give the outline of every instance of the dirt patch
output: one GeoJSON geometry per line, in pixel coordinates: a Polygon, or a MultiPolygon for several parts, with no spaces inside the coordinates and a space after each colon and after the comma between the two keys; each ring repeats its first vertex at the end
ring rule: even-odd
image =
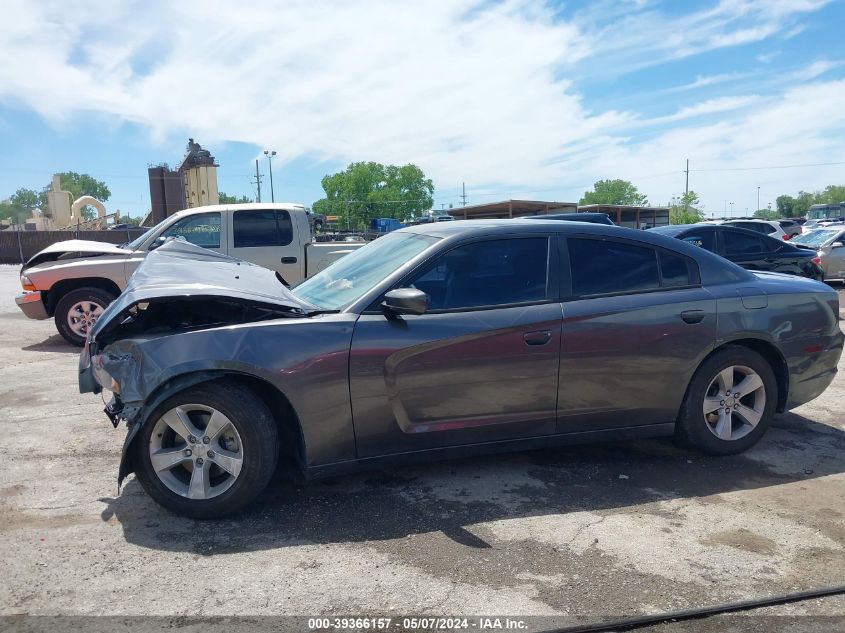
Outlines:
{"type": "Polygon", "coordinates": [[[776,543],[771,539],[754,533],[744,528],[716,533],[699,541],[704,545],[709,545],[713,546],[724,545],[754,553],[767,554],[773,554],[776,548],[776,543]]]}

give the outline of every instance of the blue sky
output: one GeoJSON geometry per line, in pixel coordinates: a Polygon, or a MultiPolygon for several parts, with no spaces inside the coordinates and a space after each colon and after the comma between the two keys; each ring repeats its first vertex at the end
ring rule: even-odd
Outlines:
{"type": "Polygon", "coordinates": [[[458,205],[463,181],[471,203],[514,197],[575,201],[599,178],[627,178],[659,205],[684,191],[684,159],[690,158],[690,187],[699,193],[706,212],[721,214],[731,201],[738,212],[755,209],[758,185],[763,207],[780,194],[845,183],[845,53],[840,41],[845,7],[843,0],[602,1],[576,2],[437,0],[415,3],[329,1],[238,4],[195,0],[179,2],[85,2],[70,16],[60,2],[8,0],[3,4],[7,27],[0,34],[0,145],[0,199],[23,187],[40,189],[56,171],[85,171],[106,182],[113,194],[106,207],[143,216],[149,205],[147,164],[179,163],[188,137],[194,137],[217,157],[220,190],[254,197],[254,159],[260,156],[265,200],[270,198],[264,147],[278,151],[274,169],[275,199],[310,204],[323,195],[319,179],[355,160],[418,164],[435,182],[435,207],[458,205]]]}

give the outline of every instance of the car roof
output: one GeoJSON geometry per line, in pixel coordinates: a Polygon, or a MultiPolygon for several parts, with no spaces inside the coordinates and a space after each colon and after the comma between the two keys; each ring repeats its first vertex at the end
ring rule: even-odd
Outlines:
{"type": "MultiPolygon", "coordinates": [[[[731,277],[736,281],[752,276],[747,271],[715,254],[689,243],[664,234],[646,230],[638,230],[620,226],[581,222],[563,222],[555,220],[499,219],[477,219],[412,226],[397,230],[392,233],[409,233],[425,235],[456,241],[468,237],[508,236],[517,233],[523,235],[534,233],[539,234],[555,233],[573,237],[585,236],[590,237],[626,239],[680,253],[697,261],[701,270],[702,279],[709,279],[711,283],[731,277]]],[[[760,237],[759,233],[746,231],[751,234],[760,237]]]]}
{"type": "Polygon", "coordinates": [[[168,217],[177,216],[185,216],[205,212],[222,211],[230,209],[243,210],[270,210],[305,211],[305,206],[299,203],[283,202],[278,203],[241,203],[210,205],[203,206],[180,210],[168,217]]]}

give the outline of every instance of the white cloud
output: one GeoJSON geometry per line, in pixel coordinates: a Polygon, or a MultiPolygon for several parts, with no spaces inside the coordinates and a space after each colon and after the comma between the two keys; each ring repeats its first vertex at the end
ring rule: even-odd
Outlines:
{"type": "MultiPolygon", "coordinates": [[[[829,157],[833,139],[842,138],[843,83],[834,81],[763,98],[748,94],[702,100],[657,119],[585,103],[578,90],[577,76],[652,63],[765,37],[793,25],[794,16],[821,6],[818,2],[723,1],[710,10],[668,18],[642,2],[625,5],[622,15],[616,2],[597,6],[614,12],[614,30],[605,32],[597,12],[562,21],[541,1],[433,0],[420,5],[375,0],[236,4],[198,0],[139,4],[85,3],[71,13],[58,1],[7,0],[3,9],[9,28],[0,32],[0,100],[23,105],[56,122],[67,121],[86,111],[140,123],[161,139],[177,132],[213,147],[214,141],[230,140],[277,148],[281,161],[304,157],[336,161],[367,160],[420,164],[442,191],[462,181],[488,187],[488,192],[551,191],[558,198],[571,197],[598,178],[646,176],[678,171],[687,155],[697,164],[742,165],[829,157]],[[700,116],[721,113],[720,120],[700,125],[700,116]],[[628,136],[648,124],[649,138],[628,136]],[[677,125],[665,132],[654,126],[669,122],[677,125]]],[[[639,183],[655,200],[668,199],[674,185],[662,176],[639,183]]],[[[702,87],[741,78],[730,74],[698,77],[689,87],[702,87]]],[[[739,179],[727,175],[701,194],[722,198],[718,187],[739,186],[739,179]]]]}
{"type": "Polygon", "coordinates": [[[694,81],[678,86],[673,87],[665,90],[665,92],[684,92],[718,84],[737,81],[750,76],[750,73],[724,73],[715,75],[697,76],[694,81]]]}

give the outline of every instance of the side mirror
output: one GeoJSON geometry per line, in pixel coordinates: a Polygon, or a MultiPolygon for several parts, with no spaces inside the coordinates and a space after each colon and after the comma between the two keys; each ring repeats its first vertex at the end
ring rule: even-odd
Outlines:
{"type": "Polygon", "coordinates": [[[842,248],[845,244],[841,241],[836,241],[831,244],[831,248],[833,249],[842,248]]]}
{"type": "Polygon", "coordinates": [[[423,291],[413,288],[401,288],[392,290],[385,294],[385,299],[382,303],[382,307],[387,311],[397,315],[406,314],[420,315],[425,313],[427,309],[428,297],[423,291]]]}
{"type": "Polygon", "coordinates": [[[162,245],[163,245],[167,238],[168,237],[161,236],[157,238],[150,244],[149,249],[151,251],[156,249],[162,245]]]}

